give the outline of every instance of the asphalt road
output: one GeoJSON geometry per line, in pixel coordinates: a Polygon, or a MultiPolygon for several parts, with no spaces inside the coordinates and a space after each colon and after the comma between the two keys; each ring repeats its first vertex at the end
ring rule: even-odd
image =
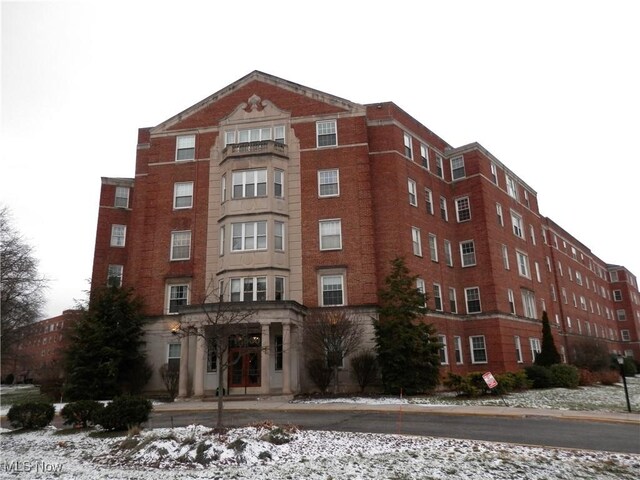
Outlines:
{"type": "MultiPolygon", "coordinates": [[[[224,417],[225,426],[230,427],[242,426],[268,420],[278,424],[293,424],[306,429],[393,434],[403,434],[512,443],[526,445],[569,448],[640,454],[640,425],[607,423],[581,420],[577,421],[540,417],[523,418],[398,412],[324,411],[313,412],[241,410],[225,410],[224,417]]],[[[215,412],[154,412],[148,423],[153,428],[190,425],[194,423],[211,426],[215,425],[215,412]]]]}

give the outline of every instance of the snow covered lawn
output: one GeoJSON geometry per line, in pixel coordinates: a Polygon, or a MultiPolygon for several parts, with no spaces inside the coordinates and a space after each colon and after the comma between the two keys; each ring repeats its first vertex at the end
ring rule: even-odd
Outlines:
{"type": "Polygon", "coordinates": [[[287,430],[265,424],[232,430],[221,436],[202,426],[147,430],[134,437],[96,438],[85,432],[58,435],[55,428],[34,432],[2,435],[2,462],[0,466],[0,478],[59,479],[147,479],[152,480],[179,479],[365,479],[382,478],[411,479],[572,479],[640,479],[640,455],[634,455],[518,446],[496,443],[389,435],[287,430]]]}

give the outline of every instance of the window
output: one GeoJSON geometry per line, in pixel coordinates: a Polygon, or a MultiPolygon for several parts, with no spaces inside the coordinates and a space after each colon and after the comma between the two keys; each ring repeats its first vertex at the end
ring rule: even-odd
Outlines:
{"type": "Polygon", "coordinates": [[[474,313],[481,313],[481,306],[479,288],[477,287],[471,287],[469,288],[465,288],[465,294],[467,313],[471,314],[474,313]]]}
{"type": "Polygon", "coordinates": [[[343,275],[325,275],[321,277],[322,303],[323,306],[337,306],[344,305],[343,284],[343,275]]]}
{"type": "Polygon", "coordinates": [[[619,281],[618,276],[618,271],[611,271],[610,273],[609,271],[611,282],[617,282],[619,281]]]}
{"type": "Polygon", "coordinates": [[[430,257],[432,261],[437,262],[438,262],[437,240],[436,236],[432,234],[429,234],[429,243],[430,257]]]}
{"type": "Polygon", "coordinates": [[[441,294],[441,286],[438,284],[433,283],[434,310],[439,311],[443,311],[442,299],[441,294]]]}
{"type": "Polygon", "coordinates": [[[531,241],[533,245],[536,245],[535,229],[534,229],[533,225],[530,225],[529,228],[531,241]]]}
{"type": "Polygon", "coordinates": [[[341,220],[324,220],[319,222],[320,240],[320,250],[336,250],[342,248],[341,239],[341,220]]]}
{"type": "Polygon", "coordinates": [[[524,238],[523,221],[522,217],[514,212],[511,212],[511,216],[513,231],[514,235],[515,235],[520,238],[524,238]]]}
{"type": "Polygon", "coordinates": [[[485,337],[482,335],[478,336],[473,336],[469,337],[470,343],[471,356],[471,360],[473,364],[483,363],[487,363],[488,359],[487,354],[485,341],[485,337]]]}
{"type": "Polygon", "coordinates": [[[283,277],[277,277],[279,276],[275,277],[274,300],[279,301],[285,300],[285,278],[283,277]]]}
{"type": "Polygon", "coordinates": [[[457,313],[457,303],[456,292],[455,288],[451,287],[449,287],[449,304],[451,313],[457,313]]]}
{"type": "Polygon", "coordinates": [[[245,198],[251,198],[261,196],[266,196],[267,192],[266,188],[267,174],[267,169],[258,169],[256,170],[250,170],[233,172],[232,179],[232,198],[236,199],[245,198]]]}
{"type": "Polygon", "coordinates": [[[267,228],[266,221],[258,221],[260,222],[232,223],[232,228],[231,251],[263,250],[267,248],[267,228]]]}
{"type": "Polygon", "coordinates": [[[329,170],[322,170],[318,171],[318,192],[320,197],[328,197],[339,196],[339,169],[331,169],[329,170]]]}
{"type": "Polygon", "coordinates": [[[174,285],[168,285],[168,313],[177,313],[180,306],[188,305],[188,293],[189,289],[187,284],[176,284],[174,285]]]}
{"type": "Polygon", "coordinates": [[[327,121],[320,121],[316,123],[317,141],[317,147],[336,146],[337,144],[337,133],[336,120],[331,120],[327,121]]]}
{"type": "Polygon", "coordinates": [[[412,227],[411,231],[412,235],[412,241],[413,251],[414,255],[418,256],[422,256],[421,241],[420,233],[420,229],[416,227],[412,227]]]}
{"type": "Polygon", "coordinates": [[[265,301],[267,298],[266,294],[267,288],[267,282],[266,277],[246,277],[231,279],[231,301],[235,302],[240,301],[248,302],[251,301],[265,301]]]}
{"type": "Polygon", "coordinates": [[[416,288],[423,296],[424,302],[423,302],[426,307],[426,289],[424,280],[420,278],[416,278],[416,288]]]}
{"type": "Polygon", "coordinates": [[[444,335],[438,335],[438,340],[442,345],[440,348],[440,363],[443,365],[447,365],[449,362],[448,357],[446,336],[444,335]]]}
{"type": "Polygon", "coordinates": [[[428,148],[426,145],[422,144],[420,146],[420,153],[422,166],[426,168],[427,169],[429,169],[429,163],[428,148]]]}
{"type": "Polygon", "coordinates": [[[524,189],[524,197],[525,205],[528,207],[530,207],[529,193],[528,190],[524,189]]]}
{"type": "Polygon", "coordinates": [[[518,200],[517,187],[517,185],[514,179],[508,175],[505,175],[506,182],[507,186],[507,193],[513,198],[517,200],[518,200]]]}
{"type": "Polygon", "coordinates": [[[532,357],[532,363],[535,362],[536,357],[541,351],[541,347],[540,340],[537,338],[530,338],[530,345],[532,357]]]}
{"type": "Polygon", "coordinates": [[[519,251],[516,251],[517,262],[518,266],[518,271],[520,275],[526,278],[531,278],[530,275],[529,260],[527,255],[519,251]]]}
{"type": "Polygon", "coordinates": [[[508,296],[509,310],[511,314],[516,314],[515,302],[514,293],[512,289],[507,289],[508,296]]]}
{"type": "Polygon", "coordinates": [[[450,241],[445,239],[443,242],[444,246],[445,262],[447,266],[453,266],[452,248],[451,243],[450,241]]]}
{"type": "Polygon", "coordinates": [[[436,162],[436,175],[441,178],[443,178],[443,160],[441,156],[440,155],[436,155],[435,164],[436,162]]]}
{"type": "Polygon", "coordinates": [[[490,166],[491,176],[491,180],[493,183],[497,185],[498,182],[497,177],[497,168],[495,164],[493,163],[492,162],[490,166]]]}
{"type": "Polygon", "coordinates": [[[171,241],[171,251],[170,260],[188,260],[190,257],[191,235],[191,231],[181,231],[177,232],[172,232],[171,241]]]}
{"type": "Polygon", "coordinates": [[[620,290],[613,290],[613,293],[614,301],[619,302],[623,300],[622,293],[622,291],[620,290]]]}
{"type": "Polygon", "coordinates": [[[523,363],[523,359],[521,345],[521,341],[519,336],[514,336],[515,350],[517,363],[523,363]]]}
{"type": "Polygon", "coordinates": [[[173,208],[176,209],[191,208],[193,205],[193,182],[178,182],[174,184],[174,197],[173,208]]]}
{"type": "Polygon", "coordinates": [[[281,371],[283,368],[283,354],[284,350],[283,345],[283,335],[276,335],[274,339],[275,339],[275,362],[274,369],[277,371],[281,371]]]}
{"type": "Polygon", "coordinates": [[[540,270],[538,262],[534,262],[534,265],[536,274],[536,278],[539,284],[540,282],[541,284],[541,277],[540,270]]]}
{"type": "Polygon", "coordinates": [[[280,251],[284,250],[284,222],[274,221],[274,249],[280,251]]]}
{"type": "Polygon", "coordinates": [[[107,283],[109,286],[120,287],[122,286],[123,272],[123,265],[108,265],[108,274],[107,283]]]}
{"type": "Polygon", "coordinates": [[[417,206],[417,196],[416,183],[413,179],[408,179],[408,186],[409,204],[413,206],[417,206]]]}
{"type": "Polygon", "coordinates": [[[472,240],[460,242],[460,250],[462,266],[465,267],[472,266],[476,265],[475,248],[474,241],[472,240]]]}
{"type": "Polygon", "coordinates": [[[128,208],[129,204],[130,188],[128,187],[116,187],[115,192],[115,197],[114,206],[122,208],[128,208]]]}
{"type": "Polygon", "coordinates": [[[227,183],[226,182],[226,175],[222,175],[221,180],[221,203],[224,203],[226,200],[227,195],[226,192],[227,188],[226,187],[227,183]]]}
{"type": "Polygon", "coordinates": [[[630,331],[625,329],[620,331],[622,341],[623,341],[627,342],[631,340],[630,331]]]}
{"type": "Polygon", "coordinates": [[[413,159],[412,148],[412,138],[409,134],[405,133],[404,133],[403,137],[404,145],[404,154],[407,158],[412,159],[413,159]]]}
{"type": "Polygon", "coordinates": [[[496,202],[496,207],[497,221],[500,226],[504,226],[504,221],[502,208],[501,204],[497,203],[496,202]]]}
{"type": "Polygon", "coordinates": [[[432,191],[426,188],[425,189],[425,199],[426,209],[429,214],[434,215],[433,200],[432,191]]]}
{"type": "Polygon", "coordinates": [[[216,338],[207,338],[207,372],[213,372],[217,371],[217,359],[216,338]]]}
{"type": "Polygon", "coordinates": [[[626,315],[626,311],[623,309],[617,309],[616,312],[617,320],[620,321],[624,321],[627,319],[626,315]]]}
{"type": "Polygon", "coordinates": [[[225,227],[224,225],[220,227],[219,242],[219,255],[222,256],[224,255],[225,235],[225,227]]]}
{"type": "MultiPolygon", "coordinates": [[[[228,131],[225,132],[225,146],[230,144],[256,142],[272,140],[272,127],[257,127],[259,128],[244,129],[228,131]]],[[[283,144],[285,143],[285,130],[283,125],[273,127],[273,141],[283,144]]]]}
{"type": "Polygon", "coordinates": [[[456,364],[462,364],[463,362],[462,347],[461,337],[459,336],[454,336],[454,351],[456,364]]]}
{"type": "Polygon", "coordinates": [[[447,206],[446,198],[441,196],[440,199],[440,208],[441,218],[446,221],[448,221],[448,217],[447,206]]]}
{"type": "Polygon", "coordinates": [[[286,144],[285,131],[285,126],[283,125],[277,125],[279,126],[274,126],[274,141],[281,144],[286,144]]]}
{"type": "Polygon", "coordinates": [[[177,372],[179,371],[181,351],[181,343],[172,343],[168,345],[167,356],[167,366],[169,371],[177,372]]]}
{"type": "Polygon", "coordinates": [[[195,135],[183,135],[177,137],[176,142],[176,153],[175,160],[178,161],[191,160],[195,159],[195,135]]]}
{"type": "Polygon", "coordinates": [[[536,305],[535,296],[534,292],[526,289],[522,289],[521,291],[523,307],[524,315],[525,317],[534,319],[537,318],[536,305]]]}
{"type": "Polygon", "coordinates": [[[274,169],[274,197],[279,198],[284,198],[283,182],[284,184],[284,171],[279,169],[274,169]]]}
{"type": "Polygon", "coordinates": [[[126,239],[126,225],[112,225],[111,238],[110,245],[117,247],[124,247],[126,239]]]}
{"type": "Polygon", "coordinates": [[[503,263],[505,270],[509,270],[510,268],[508,252],[508,247],[504,244],[501,246],[503,263]]]}
{"type": "Polygon", "coordinates": [[[462,156],[451,159],[451,170],[452,180],[456,180],[465,177],[465,171],[464,158],[462,156]]]}
{"type": "Polygon", "coordinates": [[[470,203],[468,197],[462,197],[455,200],[456,208],[457,222],[463,222],[471,220],[470,203]]]}

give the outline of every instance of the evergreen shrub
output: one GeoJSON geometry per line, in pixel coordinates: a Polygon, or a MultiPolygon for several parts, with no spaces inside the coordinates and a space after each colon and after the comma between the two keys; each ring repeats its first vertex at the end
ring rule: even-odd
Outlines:
{"type": "Polygon", "coordinates": [[[50,424],[54,417],[55,411],[53,404],[39,401],[32,401],[13,405],[7,413],[7,417],[12,427],[17,428],[34,429],[43,428],[50,424]]]}
{"type": "Polygon", "coordinates": [[[148,420],[149,415],[153,408],[151,402],[144,397],[124,395],[115,398],[101,410],[96,419],[96,423],[100,425],[106,430],[114,430],[118,431],[127,430],[132,427],[139,426],[148,420]]]}
{"type": "Polygon", "coordinates": [[[97,401],[91,400],[81,400],[66,404],[62,409],[60,413],[64,420],[65,425],[81,426],[84,428],[95,425],[99,416],[104,408],[103,404],[97,401]]]}
{"type": "Polygon", "coordinates": [[[553,387],[553,377],[550,369],[548,368],[536,365],[525,367],[525,371],[528,378],[532,383],[532,389],[538,389],[549,388],[553,387]]]}
{"type": "Polygon", "coordinates": [[[574,366],[566,364],[553,364],[550,368],[553,380],[553,384],[555,387],[568,388],[577,388],[580,383],[580,371],[574,366]]]}

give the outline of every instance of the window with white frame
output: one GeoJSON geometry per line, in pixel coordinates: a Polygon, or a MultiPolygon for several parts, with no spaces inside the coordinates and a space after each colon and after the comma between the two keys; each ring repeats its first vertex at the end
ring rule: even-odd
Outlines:
{"type": "Polygon", "coordinates": [[[507,187],[507,193],[513,198],[517,200],[518,200],[517,184],[515,180],[510,176],[505,174],[505,178],[507,187]]]}
{"type": "Polygon", "coordinates": [[[284,198],[284,171],[280,169],[274,169],[274,181],[273,179],[274,197],[277,198],[284,198]]]}
{"type": "Polygon", "coordinates": [[[620,321],[626,321],[627,317],[626,315],[626,311],[623,309],[617,309],[616,312],[617,320],[620,321]]]}
{"type": "Polygon", "coordinates": [[[441,218],[446,221],[448,221],[448,214],[446,198],[442,196],[440,198],[440,210],[441,218]]]}
{"type": "Polygon", "coordinates": [[[531,278],[530,273],[529,260],[527,255],[520,251],[516,251],[516,255],[518,267],[518,271],[521,276],[527,278],[531,278]]]}
{"type": "Polygon", "coordinates": [[[505,270],[509,270],[510,268],[508,252],[508,248],[507,245],[502,244],[501,248],[503,263],[505,270]]]}
{"type": "Polygon", "coordinates": [[[111,234],[111,238],[110,245],[116,247],[124,247],[126,240],[126,225],[112,225],[111,234]]]}
{"type": "Polygon", "coordinates": [[[320,250],[337,250],[342,248],[341,237],[341,219],[333,219],[331,220],[322,220],[319,222],[320,242],[320,250]]]}
{"type": "Polygon", "coordinates": [[[618,271],[612,271],[610,272],[609,273],[611,281],[612,282],[619,282],[618,271]]]}
{"type": "Polygon", "coordinates": [[[221,203],[225,203],[227,196],[227,191],[226,174],[221,176],[221,203]]]}
{"type": "Polygon", "coordinates": [[[514,293],[512,289],[508,289],[507,291],[508,297],[509,310],[511,314],[516,314],[515,300],[514,293]]]}
{"type": "Polygon", "coordinates": [[[279,221],[274,221],[274,249],[278,251],[284,251],[284,223],[279,221]]]}
{"type": "Polygon", "coordinates": [[[123,279],[123,265],[114,265],[110,264],[108,267],[108,272],[107,285],[117,287],[121,287],[123,279]]]}
{"type": "Polygon", "coordinates": [[[504,226],[504,221],[503,212],[501,204],[497,203],[496,204],[496,209],[497,221],[500,226],[504,226]]]}
{"type": "Polygon", "coordinates": [[[417,190],[416,183],[413,179],[408,179],[408,188],[409,204],[417,207],[418,202],[417,201],[417,190]]]}
{"type": "Polygon", "coordinates": [[[327,170],[322,170],[318,171],[318,193],[319,197],[332,197],[339,196],[340,192],[339,187],[339,169],[329,169],[327,170]]]}
{"type": "Polygon", "coordinates": [[[237,171],[232,173],[232,195],[234,199],[251,198],[263,196],[267,195],[267,169],[255,169],[251,170],[237,171]]]}
{"type": "Polygon", "coordinates": [[[278,143],[285,144],[285,129],[284,125],[278,125],[273,127],[267,126],[225,131],[225,146],[238,143],[245,143],[273,140],[278,143]]]}
{"type": "Polygon", "coordinates": [[[536,305],[535,295],[534,292],[527,289],[521,289],[521,292],[523,308],[524,316],[528,318],[533,318],[533,319],[537,318],[536,305]]]}
{"type": "Polygon", "coordinates": [[[530,338],[530,346],[532,359],[532,363],[534,363],[537,355],[541,352],[541,347],[540,340],[537,338],[530,338]]]}
{"type": "Polygon", "coordinates": [[[455,336],[453,337],[454,343],[454,348],[455,360],[456,364],[463,364],[462,341],[460,336],[455,336]]]}
{"type": "Polygon", "coordinates": [[[441,156],[440,155],[436,155],[435,161],[436,167],[436,172],[435,172],[438,177],[443,178],[443,160],[441,156]]]}
{"type": "Polygon", "coordinates": [[[433,286],[434,310],[439,311],[443,311],[442,299],[441,292],[441,286],[438,284],[434,283],[433,286]]]}
{"type": "Polygon", "coordinates": [[[232,278],[230,282],[231,290],[231,301],[265,301],[267,298],[267,277],[244,277],[242,278],[232,278]]]}
{"type": "Polygon", "coordinates": [[[530,236],[532,244],[535,245],[536,245],[535,229],[534,229],[533,225],[529,225],[530,236]]]}
{"type": "Polygon", "coordinates": [[[189,304],[189,288],[188,284],[170,284],[167,288],[167,313],[177,313],[181,306],[185,306],[189,304]]]}
{"type": "Polygon", "coordinates": [[[437,262],[438,262],[437,238],[435,234],[429,234],[429,243],[430,257],[432,261],[437,262]]]}
{"type": "Polygon", "coordinates": [[[451,313],[457,313],[457,300],[456,291],[454,287],[449,287],[448,292],[449,290],[449,305],[451,313]]]}
{"type": "Polygon", "coordinates": [[[422,257],[421,240],[420,229],[416,227],[412,227],[411,229],[412,239],[412,246],[414,255],[422,257]]]}
{"type": "Polygon", "coordinates": [[[536,278],[539,284],[540,282],[541,284],[541,277],[540,270],[538,262],[534,262],[534,265],[536,274],[536,278]]]}
{"type": "Polygon", "coordinates": [[[491,181],[495,184],[499,183],[498,182],[497,172],[497,168],[495,164],[493,163],[490,164],[491,177],[491,181]]]}
{"type": "Polygon", "coordinates": [[[529,193],[528,190],[524,189],[524,197],[525,205],[528,207],[530,207],[529,193]]]}
{"type": "Polygon", "coordinates": [[[179,372],[180,361],[181,353],[181,343],[170,343],[167,347],[167,366],[169,371],[175,372],[179,372]]]}
{"type": "Polygon", "coordinates": [[[178,161],[192,160],[195,159],[195,135],[181,135],[176,138],[176,149],[175,160],[178,161]]]}
{"type": "Polygon", "coordinates": [[[462,156],[451,159],[451,172],[452,180],[456,180],[465,177],[465,171],[464,158],[462,156]]]}
{"type": "Polygon", "coordinates": [[[587,309],[587,304],[586,299],[584,296],[580,295],[580,305],[582,310],[586,311],[587,309]]]}
{"type": "Polygon", "coordinates": [[[523,358],[521,345],[521,341],[519,336],[514,336],[515,349],[516,359],[517,363],[523,363],[523,358]]]}
{"type": "Polygon", "coordinates": [[[426,289],[424,280],[420,278],[416,278],[416,288],[423,296],[425,307],[426,305],[426,289]]]}
{"type": "Polygon", "coordinates": [[[225,227],[223,224],[220,228],[219,232],[219,256],[223,256],[225,252],[225,227]]]}
{"type": "Polygon", "coordinates": [[[279,301],[285,300],[285,277],[276,276],[274,280],[274,300],[279,301]]]}
{"type": "Polygon", "coordinates": [[[129,208],[130,187],[126,187],[118,186],[115,190],[115,194],[114,205],[115,207],[124,208],[129,208]]]}
{"type": "Polygon", "coordinates": [[[617,289],[615,290],[613,290],[613,295],[614,301],[619,302],[623,300],[622,293],[622,291],[617,289]]]}
{"type": "Polygon", "coordinates": [[[171,237],[171,249],[170,260],[187,260],[190,258],[191,236],[191,231],[178,231],[176,232],[172,232],[171,237]]]}
{"type": "Polygon", "coordinates": [[[344,305],[344,280],[343,275],[322,275],[321,278],[322,302],[322,306],[339,306],[344,305]]]}
{"type": "Polygon", "coordinates": [[[181,209],[192,208],[193,204],[193,182],[176,182],[174,185],[174,196],[173,209],[181,209]]]}
{"type": "Polygon", "coordinates": [[[622,342],[623,341],[627,342],[631,340],[630,331],[626,329],[620,330],[622,342]]]}
{"type": "Polygon", "coordinates": [[[331,120],[327,121],[319,121],[316,123],[317,143],[317,147],[335,146],[338,144],[337,139],[337,129],[336,120],[331,120]]]}
{"type": "Polygon", "coordinates": [[[412,143],[412,138],[409,134],[405,133],[403,134],[404,150],[404,154],[407,158],[412,159],[413,159],[413,155],[412,150],[413,152],[412,143]]]}
{"type": "Polygon", "coordinates": [[[563,301],[564,304],[568,304],[568,300],[566,288],[565,287],[561,287],[561,294],[563,301]]]}
{"type": "Polygon", "coordinates": [[[472,364],[487,363],[488,359],[486,347],[485,339],[484,335],[479,335],[477,336],[471,336],[469,337],[471,356],[471,360],[472,364]]]}
{"type": "Polygon", "coordinates": [[[473,240],[468,240],[460,242],[460,251],[462,266],[467,267],[476,265],[475,245],[473,240]]]}
{"type": "Polygon", "coordinates": [[[462,222],[469,221],[471,218],[470,204],[469,197],[462,197],[455,200],[457,220],[459,223],[462,222]]]}
{"type": "Polygon", "coordinates": [[[433,198],[432,191],[429,189],[425,188],[425,201],[426,209],[429,214],[434,215],[433,198]]]}
{"type": "Polygon", "coordinates": [[[428,171],[429,167],[429,161],[428,148],[426,145],[422,144],[420,146],[420,151],[422,166],[426,168],[428,171]]]}
{"type": "Polygon", "coordinates": [[[465,289],[465,296],[467,313],[471,314],[474,313],[479,313],[482,311],[481,309],[480,292],[478,287],[470,287],[465,289]]]}
{"type": "Polygon", "coordinates": [[[452,267],[453,265],[452,248],[451,243],[450,241],[445,239],[443,242],[444,247],[445,261],[446,265],[452,267]]]}
{"type": "Polygon", "coordinates": [[[518,214],[512,211],[511,214],[512,227],[514,235],[515,235],[520,238],[524,238],[523,221],[522,217],[518,214]]]}
{"type": "Polygon", "coordinates": [[[258,221],[256,222],[233,223],[232,226],[231,251],[240,251],[263,250],[267,248],[267,221],[258,221]]]}
{"type": "Polygon", "coordinates": [[[447,340],[445,335],[438,335],[438,340],[442,345],[440,348],[440,363],[443,365],[448,365],[449,362],[448,357],[447,344],[447,340]]]}

